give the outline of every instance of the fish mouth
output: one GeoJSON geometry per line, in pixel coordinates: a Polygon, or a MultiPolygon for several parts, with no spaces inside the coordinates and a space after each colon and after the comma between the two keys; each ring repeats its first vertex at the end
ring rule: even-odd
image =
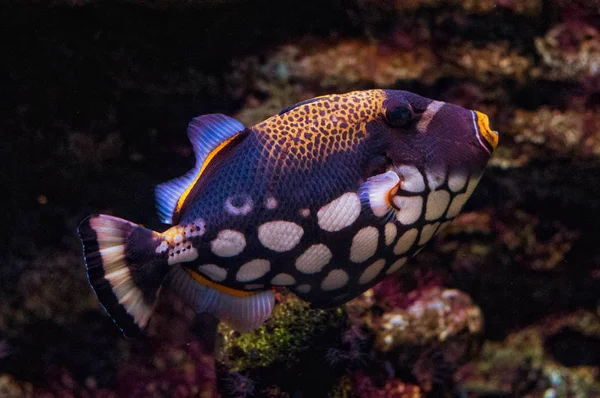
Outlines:
{"type": "Polygon", "coordinates": [[[473,120],[477,138],[479,142],[489,154],[498,147],[499,136],[498,132],[491,130],[489,124],[489,120],[488,116],[481,112],[477,111],[472,111],[473,115],[473,120]]]}

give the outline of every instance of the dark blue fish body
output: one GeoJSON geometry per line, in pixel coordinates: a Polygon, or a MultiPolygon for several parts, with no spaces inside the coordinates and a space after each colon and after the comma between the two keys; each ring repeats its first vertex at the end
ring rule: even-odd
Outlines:
{"type": "Polygon", "coordinates": [[[239,330],[249,330],[263,323],[273,307],[272,286],[284,286],[316,306],[338,305],[352,299],[400,267],[456,216],[474,189],[497,142],[497,133],[490,131],[486,115],[403,91],[372,90],[320,97],[293,106],[249,129],[224,115],[208,115],[195,118],[187,131],[196,153],[197,165],[187,175],[156,187],[157,206],[161,220],[174,226],[161,234],[117,218],[102,215],[89,217],[80,227],[91,283],[106,309],[125,332],[131,335],[146,326],[160,287],[166,284],[199,312],[210,312],[239,330]]]}

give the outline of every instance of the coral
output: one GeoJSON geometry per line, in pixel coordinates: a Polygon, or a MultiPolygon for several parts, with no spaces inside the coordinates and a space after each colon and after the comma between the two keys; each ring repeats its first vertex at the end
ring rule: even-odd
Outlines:
{"type": "Polygon", "coordinates": [[[118,392],[120,396],[139,397],[161,397],[166,396],[185,397],[202,395],[207,396],[213,396],[215,383],[214,362],[212,355],[207,353],[197,341],[181,345],[161,344],[159,349],[152,353],[150,364],[145,358],[135,358],[122,366],[119,377],[118,392]]]}
{"type": "Polygon", "coordinates": [[[577,21],[573,21],[557,25],[550,29],[544,37],[536,38],[535,43],[536,49],[541,56],[544,64],[549,69],[548,76],[557,79],[581,79],[587,77],[594,77],[600,75],[600,33],[596,28],[577,21]]]}
{"type": "Polygon", "coordinates": [[[424,396],[423,392],[418,386],[405,383],[397,379],[390,378],[384,381],[383,385],[376,385],[371,376],[359,371],[355,373],[351,376],[351,383],[352,389],[358,397],[365,398],[420,398],[424,396]]]}
{"type": "Polygon", "coordinates": [[[542,224],[538,218],[518,210],[509,224],[498,221],[495,226],[499,238],[507,247],[514,257],[516,261],[532,269],[539,270],[548,270],[562,265],[566,254],[570,251],[579,234],[568,229],[557,221],[542,224]]]}
{"type": "Polygon", "coordinates": [[[399,12],[408,12],[415,11],[422,8],[439,8],[445,6],[453,6],[471,13],[491,13],[499,8],[510,10],[515,13],[520,14],[536,14],[541,8],[541,0],[469,0],[465,1],[455,0],[420,0],[398,1],[384,1],[380,2],[375,0],[355,0],[361,7],[366,9],[370,7],[379,5],[381,7],[380,3],[387,5],[387,9],[393,9],[399,12]]]}
{"type": "Polygon", "coordinates": [[[482,332],[482,315],[479,309],[466,294],[452,289],[445,290],[438,288],[432,288],[419,292],[419,297],[405,309],[398,308],[384,314],[380,317],[367,318],[366,323],[376,336],[376,347],[383,352],[400,349],[406,346],[416,346],[420,345],[431,346],[443,342],[461,334],[476,335],[482,332]]]}
{"type": "Polygon", "coordinates": [[[341,308],[324,310],[318,309],[310,309],[308,304],[298,299],[292,295],[288,295],[275,307],[269,319],[258,329],[250,333],[240,334],[232,330],[222,323],[219,327],[219,332],[223,341],[222,348],[218,353],[218,360],[226,364],[233,371],[242,371],[249,368],[266,367],[276,362],[286,363],[287,366],[291,366],[301,352],[313,348],[312,343],[317,339],[319,335],[328,334],[341,331],[345,326],[346,318],[341,308]]]}
{"type": "Polygon", "coordinates": [[[350,86],[356,86],[360,83],[371,83],[378,87],[383,87],[392,85],[398,80],[416,79],[422,77],[426,70],[433,62],[432,54],[425,49],[420,49],[413,52],[403,52],[389,51],[376,45],[355,40],[351,40],[323,48],[319,51],[313,51],[302,56],[298,61],[298,70],[297,75],[307,80],[317,80],[320,87],[326,89],[334,87],[343,89],[350,86]]]}
{"type": "Polygon", "coordinates": [[[525,269],[546,271],[560,267],[564,264],[565,256],[569,253],[580,236],[578,232],[570,229],[560,222],[555,220],[551,221],[541,220],[537,216],[517,209],[513,214],[492,215],[488,213],[480,212],[465,213],[458,216],[445,233],[449,235],[440,250],[444,252],[453,253],[455,270],[465,269],[473,271],[473,266],[469,267],[464,261],[489,261],[491,255],[500,256],[500,251],[511,257],[511,262],[522,265],[525,269]],[[494,253],[490,253],[491,245],[483,245],[475,240],[471,241],[467,246],[460,247],[452,237],[457,234],[467,234],[485,236],[489,237],[495,241],[494,253]]]}
{"type": "Polygon", "coordinates": [[[550,149],[558,155],[567,155],[574,153],[582,157],[600,156],[600,136],[598,126],[600,126],[600,120],[595,112],[559,111],[546,108],[542,108],[534,112],[516,111],[512,128],[506,132],[510,135],[514,134],[516,144],[522,144],[526,143],[550,149]]]}
{"type": "MultiPolygon", "coordinates": [[[[399,80],[406,80],[423,78],[435,63],[432,52],[426,47],[419,46],[411,51],[399,51],[384,44],[355,39],[350,39],[332,43],[310,40],[283,46],[270,53],[265,62],[258,62],[256,57],[235,61],[233,65],[232,78],[234,82],[246,79],[246,86],[248,77],[259,80],[255,84],[254,89],[270,92],[270,87],[285,82],[301,81],[304,88],[316,87],[322,93],[332,90],[345,91],[373,85],[380,87],[392,86],[399,80]]],[[[239,84],[232,84],[236,89],[239,94],[239,84]]]]}
{"type": "Polygon", "coordinates": [[[216,382],[213,340],[216,332],[216,320],[210,315],[194,317],[194,312],[174,295],[167,292],[159,301],[148,332],[148,338],[139,345],[130,348],[130,354],[123,359],[118,371],[115,389],[119,396],[138,397],[162,397],[166,396],[185,397],[196,396],[217,397],[216,382]]]}
{"type": "MultiPolygon", "coordinates": [[[[34,320],[42,320],[51,319],[60,324],[67,322],[75,314],[82,314],[89,309],[98,308],[97,301],[89,288],[83,267],[80,266],[81,260],[79,255],[71,252],[58,251],[40,253],[22,275],[16,288],[19,295],[23,299],[18,308],[7,308],[0,313],[0,328],[5,329],[17,328],[34,320]],[[63,289],[67,284],[70,289],[63,289]]],[[[3,303],[4,306],[11,303],[3,303]]]]}
{"type": "Polygon", "coordinates": [[[114,392],[107,389],[98,388],[93,378],[86,379],[84,382],[78,382],[68,370],[59,366],[54,366],[47,369],[43,382],[37,382],[33,395],[34,397],[49,398],[67,396],[95,397],[104,398],[116,398],[118,395],[114,392]]]}
{"type": "Polygon", "coordinates": [[[534,111],[516,109],[507,123],[503,126],[497,126],[503,134],[503,145],[491,160],[492,165],[504,168],[522,167],[533,160],[541,158],[574,156],[579,159],[592,161],[600,156],[600,118],[596,112],[592,110],[579,111],[575,110],[561,110],[542,107],[534,111]]]}
{"type": "MultiPolygon", "coordinates": [[[[360,325],[368,331],[374,341],[372,356],[376,358],[383,355],[390,361],[387,366],[367,361],[367,366],[357,368],[353,383],[364,387],[366,391],[372,388],[372,382],[379,386],[386,384],[386,389],[368,393],[363,396],[379,396],[394,391],[401,396],[409,396],[423,392],[433,393],[438,392],[452,385],[452,374],[458,366],[472,357],[482,333],[482,316],[478,307],[474,305],[466,294],[452,289],[445,289],[439,286],[441,280],[433,273],[423,277],[418,270],[414,276],[409,270],[399,275],[393,275],[362,296],[345,305],[350,320],[353,325],[360,325]],[[405,385],[414,384],[414,380],[390,377],[394,374],[412,374],[417,381],[419,387],[413,385],[407,391],[405,385]],[[416,277],[419,282],[416,288],[411,289],[406,281],[407,277],[416,277]],[[387,369],[390,376],[389,380],[377,380],[383,369],[387,369]]],[[[368,357],[362,348],[363,357],[368,357]]]]}
{"type": "Polygon", "coordinates": [[[481,82],[487,85],[498,85],[498,80],[510,78],[522,83],[526,82],[533,66],[533,58],[529,55],[522,55],[507,42],[501,42],[499,43],[490,43],[483,47],[477,47],[470,43],[464,43],[450,48],[445,51],[442,56],[445,62],[442,67],[448,70],[455,66],[458,70],[446,73],[455,76],[462,76],[466,78],[476,79],[481,82]]]}
{"type": "Polygon", "coordinates": [[[12,376],[5,374],[0,374],[0,396],[6,398],[18,398],[29,397],[33,396],[33,386],[29,383],[21,383],[15,380],[12,376]]]}
{"type": "MultiPolygon", "coordinates": [[[[566,366],[557,361],[548,345],[564,328],[573,329],[585,336],[592,336],[596,339],[600,339],[600,318],[594,314],[583,310],[571,314],[553,319],[548,322],[541,323],[511,334],[502,342],[486,342],[480,358],[462,368],[456,376],[462,391],[466,394],[472,392],[485,390],[490,394],[516,394],[520,396],[541,397],[557,396],[586,397],[600,396],[599,372],[597,366],[566,366]]],[[[580,349],[589,350],[589,343],[584,341],[579,349],[573,346],[568,349],[577,355],[580,349]]]]}

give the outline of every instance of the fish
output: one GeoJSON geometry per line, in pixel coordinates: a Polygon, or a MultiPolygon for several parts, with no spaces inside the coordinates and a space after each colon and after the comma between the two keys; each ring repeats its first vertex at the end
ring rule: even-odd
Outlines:
{"type": "Polygon", "coordinates": [[[377,89],[321,96],[298,103],[251,127],[223,114],[207,114],[192,119],[186,131],[195,153],[195,167],[184,175],[155,187],[156,208],[161,222],[172,225],[161,233],[110,215],[98,214],[87,217],[79,227],[89,282],[102,306],[126,336],[137,336],[145,332],[163,286],[171,290],[198,313],[210,313],[237,331],[246,332],[262,326],[275,305],[273,289],[286,288],[316,308],[335,307],[353,299],[399,269],[458,214],[474,190],[498,142],[499,133],[490,129],[488,117],[483,113],[405,91],[377,89]]]}

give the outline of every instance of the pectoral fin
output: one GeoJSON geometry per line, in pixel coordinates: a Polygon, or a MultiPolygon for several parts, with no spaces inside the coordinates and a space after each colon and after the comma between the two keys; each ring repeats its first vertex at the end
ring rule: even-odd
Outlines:
{"type": "Polygon", "coordinates": [[[387,219],[391,218],[395,213],[395,211],[392,199],[400,184],[401,180],[395,172],[391,170],[371,177],[359,188],[358,194],[364,206],[370,208],[374,215],[378,217],[383,217],[387,219]]]}

